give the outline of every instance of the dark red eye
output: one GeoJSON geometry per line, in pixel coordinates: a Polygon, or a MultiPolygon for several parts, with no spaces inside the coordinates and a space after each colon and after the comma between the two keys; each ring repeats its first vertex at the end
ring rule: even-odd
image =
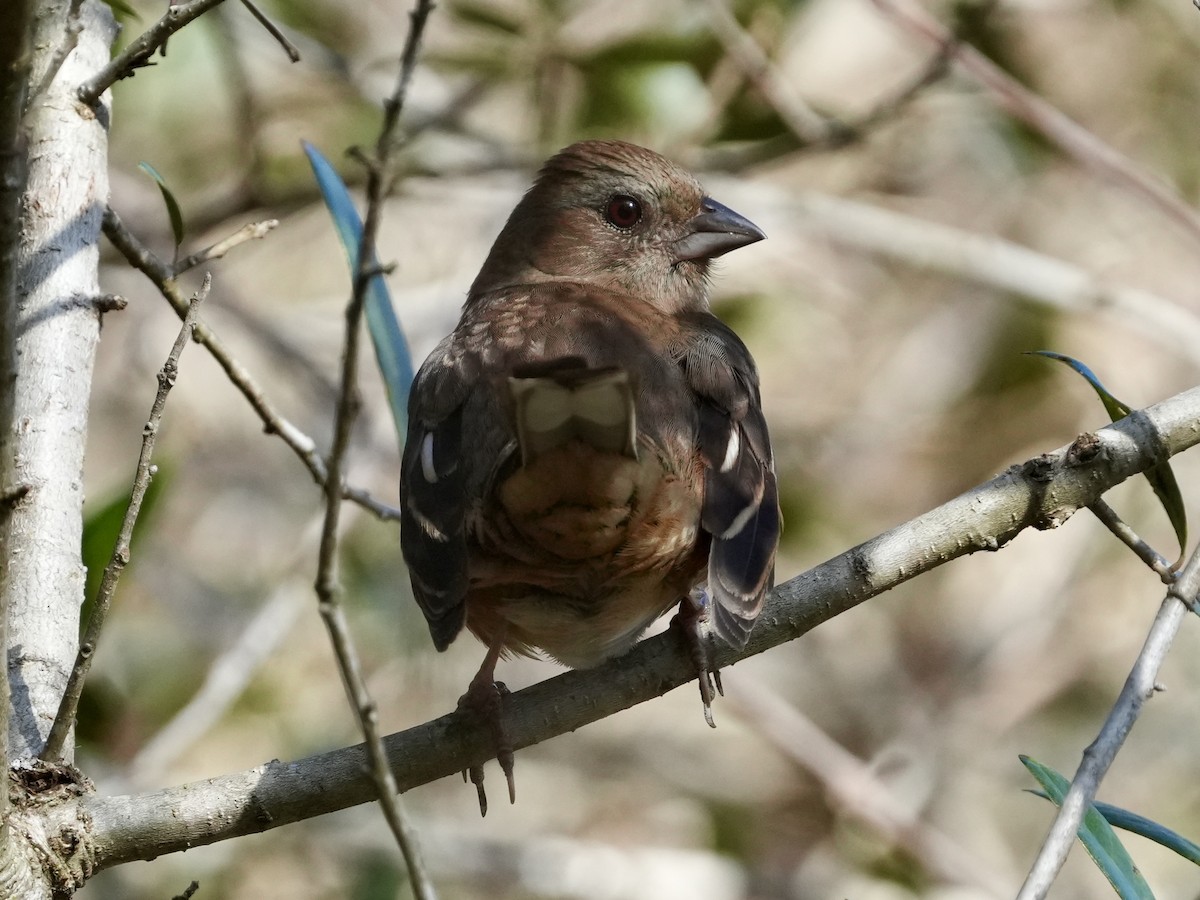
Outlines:
{"type": "Polygon", "coordinates": [[[627,195],[614,195],[608,202],[605,212],[606,218],[610,223],[618,228],[625,229],[631,228],[639,222],[642,217],[642,208],[640,202],[634,197],[627,195]]]}

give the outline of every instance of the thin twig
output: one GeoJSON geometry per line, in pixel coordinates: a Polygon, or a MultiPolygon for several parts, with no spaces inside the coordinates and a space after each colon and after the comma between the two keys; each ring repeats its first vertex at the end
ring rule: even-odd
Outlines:
{"type": "Polygon", "coordinates": [[[1107,528],[1120,540],[1125,544],[1160,577],[1164,584],[1171,585],[1177,580],[1178,575],[1169,562],[1151,546],[1139,537],[1133,529],[1102,499],[1098,499],[1088,507],[1107,528]]]}
{"type": "Polygon", "coordinates": [[[250,0],[241,0],[242,3],[253,16],[284,49],[292,63],[300,62],[301,57],[299,50],[265,14],[250,0]]]}
{"type": "Polygon", "coordinates": [[[191,2],[170,6],[164,16],[128,45],[124,51],[112,60],[95,75],[80,86],[78,96],[87,106],[96,103],[100,96],[117,81],[133,75],[137,68],[152,65],[150,58],[160,47],[164,46],[169,37],[210,9],[220,4],[224,0],[191,0],[191,2]]]}
{"type": "Polygon", "coordinates": [[[1175,636],[1190,607],[1195,603],[1200,586],[1200,550],[1196,550],[1176,581],[1171,585],[1119,696],[1094,742],[1086,750],[1056,817],[1016,900],[1041,900],[1047,896],[1074,843],[1084,815],[1094,799],[1100,783],[1138,717],[1144,704],[1155,693],[1157,675],[1175,636]]]}
{"type": "MultiPolygon", "coordinates": [[[[195,340],[204,346],[258,415],[267,433],[278,435],[307,468],[316,483],[323,486],[327,480],[326,462],[317,451],[315,441],[282,415],[269,400],[247,370],[232,354],[211,328],[199,322],[195,331],[195,340]]],[[[105,210],[103,229],[106,236],[130,264],[147,276],[180,317],[186,314],[187,305],[173,277],[171,268],[140,242],[124,225],[112,207],[105,210]]],[[[367,509],[382,520],[399,520],[400,514],[398,508],[379,502],[363,489],[343,485],[343,496],[367,509]]]]}
{"type": "Polygon", "coordinates": [[[1182,227],[1193,239],[1200,240],[1200,215],[1169,185],[1145,172],[1131,160],[1046,101],[1023,86],[975,48],[960,43],[953,43],[951,34],[924,10],[905,0],[871,0],[881,12],[911,35],[940,46],[951,46],[955,60],[995,96],[1003,108],[1047,138],[1063,152],[1084,166],[1145,201],[1182,227]]]}
{"type": "Polygon", "coordinates": [[[278,226],[279,221],[274,218],[248,224],[224,239],[177,262],[171,267],[172,277],[177,277],[191,269],[208,261],[221,258],[233,249],[243,243],[264,238],[269,232],[278,226]]]}
{"type": "Polygon", "coordinates": [[[416,0],[395,91],[384,104],[384,117],[374,156],[368,165],[367,210],[358,252],[351,299],[347,307],[340,394],[335,414],[334,435],[328,462],[329,472],[325,493],[326,503],[315,586],[322,618],[326,624],[344,683],[359,720],[381,809],[404,856],[414,895],[425,900],[435,900],[436,894],[418,848],[416,832],[406,816],[378,727],[378,710],[368,691],[344,615],[338,571],[338,530],[344,462],[360,400],[356,381],[362,315],[370,280],[379,274],[374,245],[390,181],[390,158],[396,143],[395,133],[418,55],[423,30],[434,3],[429,0],[416,0]]]}
{"type": "Polygon", "coordinates": [[[177,378],[179,359],[195,328],[200,306],[211,289],[211,276],[206,274],[201,287],[191,300],[186,317],[164,365],[158,375],[158,389],[145,427],[130,498],[111,557],[103,573],[90,617],[56,715],[40,757],[47,762],[60,762],[67,737],[74,724],[84,685],[121,575],[130,558],[133,531],[146,493],[156,469],[151,462],[167,398],[177,378]]]}

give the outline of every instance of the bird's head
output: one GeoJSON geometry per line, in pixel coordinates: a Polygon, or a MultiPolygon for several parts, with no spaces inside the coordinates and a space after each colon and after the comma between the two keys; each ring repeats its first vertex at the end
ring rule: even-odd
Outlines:
{"type": "Polygon", "coordinates": [[[633,144],[614,141],[588,141],[572,145],[550,159],[506,223],[472,289],[472,296],[516,284],[562,280],[577,281],[639,297],[668,313],[707,305],[706,277],[711,259],[764,238],[764,233],[744,217],[706,196],[695,177],[658,154],[633,144]]]}

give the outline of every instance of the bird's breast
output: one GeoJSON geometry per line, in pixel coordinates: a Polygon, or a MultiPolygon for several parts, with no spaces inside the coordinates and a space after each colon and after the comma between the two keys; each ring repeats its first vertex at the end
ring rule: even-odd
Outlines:
{"type": "Polygon", "coordinates": [[[525,653],[537,647],[565,664],[585,667],[624,650],[634,642],[647,625],[684,597],[703,572],[705,547],[700,546],[701,471],[697,460],[672,458],[656,447],[642,446],[636,459],[621,454],[600,452],[580,441],[571,441],[514,470],[497,485],[493,510],[478,520],[478,552],[473,555],[466,625],[485,642],[503,632],[508,649],[525,653]]]}

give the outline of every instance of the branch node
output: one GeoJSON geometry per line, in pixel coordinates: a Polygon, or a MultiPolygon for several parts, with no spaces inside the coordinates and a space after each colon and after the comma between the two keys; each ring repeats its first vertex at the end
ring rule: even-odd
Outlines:
{"type": "Polygon", "coordinates": [[[93,304],[96,310],[101,314],[111,312],[124,310],[127,306],[127,300],[122,296],[110,293],[106,293],[97,296],[93,298],[93,304]]]}

